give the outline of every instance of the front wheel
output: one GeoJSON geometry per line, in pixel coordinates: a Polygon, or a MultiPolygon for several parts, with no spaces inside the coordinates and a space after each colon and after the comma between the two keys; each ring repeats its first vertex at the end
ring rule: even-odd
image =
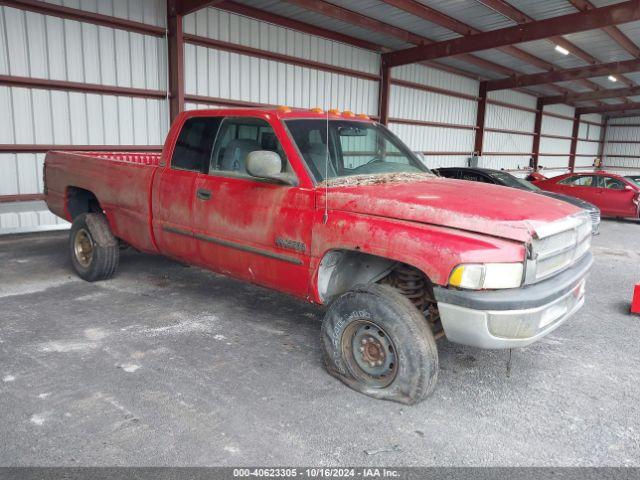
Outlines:
{"type": "Polygon", "coordinates": [[[357,287],[337,298],[327,310],[322,326],[322,343],[328,372],[357,391],[376,398],[396,401],[407,404],[417,403],[429,395],[437,383],[438,357],[434,336],[424,317],[407,298],[390,286],[374,284],[357,287]]]}
{"type": "Polygon", "coordinates": [[[106,218],[103,214],[91,213],[87,213],[77,216],[74,220],[70,231],[69,248],[72,265],[79,276],[85,280],[91,282],[110,278],[115,273],[119,259],[119,246],[117,238],[113,236],[106,218]]]}

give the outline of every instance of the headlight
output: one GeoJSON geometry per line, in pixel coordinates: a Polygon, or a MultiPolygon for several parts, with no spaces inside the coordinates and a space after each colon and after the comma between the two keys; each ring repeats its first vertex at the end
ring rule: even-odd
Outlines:
{"type": "Polygon", "coordinates": [[[463,264],[454,268],[449,279],[449,284],[455,287],[467,289],[497,289],[516,288],[522,286],[523,276],[523,263],[490,263],[488,264],[463,264]]]}

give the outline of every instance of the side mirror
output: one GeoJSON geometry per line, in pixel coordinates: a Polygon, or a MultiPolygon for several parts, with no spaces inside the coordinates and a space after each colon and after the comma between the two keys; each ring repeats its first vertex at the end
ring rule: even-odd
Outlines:
{"type": "Polygon", "coordinates": [[[635,190],[632,186],[628,185],[625,185],[624,188],[624,190],[631,191],[635,191],[635,190]]]}
{"type": "Polygon", "coordinates": [[[275,152],[267,150],[258,150],[249,153],[246,160],[246,168],[249,175],[258,178],[268,179],[291,185],[297,185],[295,176],[289,173],[282,172],[282,161],[280,156],[275,152]]]}

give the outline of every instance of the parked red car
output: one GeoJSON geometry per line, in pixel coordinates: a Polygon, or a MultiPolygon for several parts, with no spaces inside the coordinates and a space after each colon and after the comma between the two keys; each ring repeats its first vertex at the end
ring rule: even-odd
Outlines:
{"type": "Polygon", "coordinates": [[[591,203],[600,208],[602,216],[639,218],[639,212],[638,199],[640,195],[640,185],[625,177],[607,172],[587,172],[585,173],[570,173],[542,180],[531,182],[544,190],[555,192],[579,198],[591,203]]]}

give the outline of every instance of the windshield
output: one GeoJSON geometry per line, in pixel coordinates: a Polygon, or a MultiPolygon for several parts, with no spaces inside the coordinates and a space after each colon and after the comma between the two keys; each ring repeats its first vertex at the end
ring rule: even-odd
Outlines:
{"type": "Polygon", "coordinates": [[[632,176],[625,176],[625,178],[640,186],[640,175],[634,175],[632,176]]]}
{"type": "Polygon", "coordinates": [[[310,171],[318,182],[331,178],[343,177],[353,175],[395,173],[417,173],[430,171],[409,149],[387,129],[377,124],[354,121],[314,119],[297,119],[285,121],[289,131],[310,171]]]}
{"type": "Polygon", "coordinates": [[[533,191],[540,191],[541,189],[526,180],[516,177],[508,173],[504,172],[491,172],[490,175],[492,176],[505,186],[533,191]]]}

